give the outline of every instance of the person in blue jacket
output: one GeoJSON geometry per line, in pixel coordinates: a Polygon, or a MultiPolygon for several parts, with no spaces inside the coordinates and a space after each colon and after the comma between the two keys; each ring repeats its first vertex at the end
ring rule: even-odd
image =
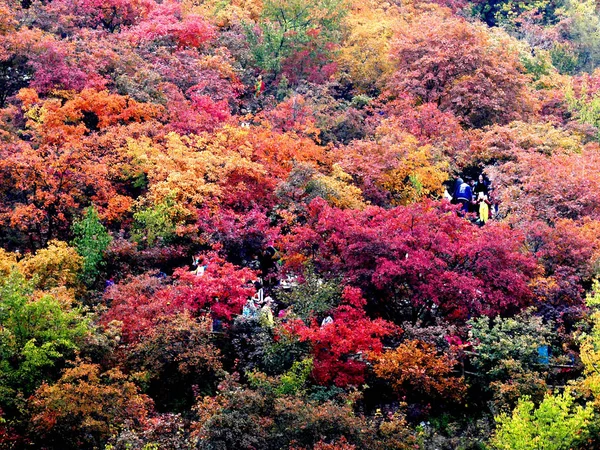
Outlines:
{"type": "Polygon", "coordinates": [[[454,183],[454,185],[452,193],[452,199],[451,203],[456,204],[458,204],[457,196],[459,192],[460,187],[464,181],[463,180],[460,176],[458,177],[457,177],[454,183]]]}
{"type": "Polygon", "coordinates": [[[455,193],[454,197],[458,203],[462,204],[461,211],[465,213],[469,212],[469,208],[473,200],[473,191],[468,178],[466,178],[458,187],[455,193]]]}

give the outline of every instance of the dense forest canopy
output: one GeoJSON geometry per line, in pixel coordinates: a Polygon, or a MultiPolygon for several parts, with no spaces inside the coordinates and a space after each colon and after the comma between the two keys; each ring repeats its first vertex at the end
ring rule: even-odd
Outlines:
{"type": "Polygon", "coordinates": [[[600,449],[600,6],[590,0],[0,0],[0,449],[99,450],[209,449],[213,450],[600,449]]]}

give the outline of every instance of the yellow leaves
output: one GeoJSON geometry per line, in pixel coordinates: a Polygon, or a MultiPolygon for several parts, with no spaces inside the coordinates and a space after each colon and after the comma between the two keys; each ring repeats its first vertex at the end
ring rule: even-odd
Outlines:
{"type": "Polygon", "coordinates": [[[36,282],[36,287],[43,290],[62,287],[73,288],[79,287],[80,283],[78,277],[80,271],[83,265],[83,259],[76,251],[65,242],[55,240],[50,242],[46,248],[38,250],[35,255],[29,255],[19,261],[18,266],[20,272],[28,278],[35,278],[36,282]]]}
{"type": "Polygon", "coordinates": [[[580,351],[579,355],[584,367],[584,378],[578,382],[577,386],[585,395],[593,397],[596,407],[600,406],[600,308],[600,283],[597,279],[593,285],[590,293],[586,299],[587,306],[593,311],[589,317],[592,324],[592,328],[589,332],[579,335],[580,351]]]}
{"type": "MultiPolygon", "coordinates": [[[[581,382],[581,387],[595,398],[595,403],[600,404],[600,352],[594,347],[592,339],[588,337],[582,343],[580,347],[580,358],[584,365],[585,378],[581,382]]],[[[598,317],[595,317],[594,321],[598,322],[598,317]]]]}
{"type": "Polygon", "coordinates": [[[317,177],[315,181],[321,185],[319,190],[324,192],[325,198],[331,205],[341,208],[363,209],[366,205],[362,197],[362,191],[357,187],[351,184],[352,177],[344,171],[338,164],[334,164],[331,175],[321,175],[317,177]]]}
{"type": "Polygon", "coordinates": [[[243,143],[247,132],[232,128],[227,128],[211,136],[181,136],[175,133],[169,133],[161,143],[152,142],[148,139],[129,140],[126,151],[136,160],[139,166],[146,174],[150,184],[146,199],[155,205],[170,199],[181,208],[180,213],[184,216],[193,214],[193,210],[204,205],[218,202],[223,192],[223,188],[231,176],[240,173],[247,173],[254,177],[264,173],[262,166],[253,162],[245,155],[251,152],[243,143]],[[233,142],[242,144],[236,150],[228,148],[233,142]]]}
{"type": "Polygon", "coordinates": [[[376,141],[365,141],[354,144],[346,150],[347,155],[342,156],[345,168],[354,165],[359,166],[351,169],[351,173],[364,177],[368,173],[379,186],[390,192],[393,205],[404,205],[415,202],[424,197],[430,196],[435,197],[440,196],[443,191],[442,183],[448,178],[449,164],[438,149],[429,145],[421,146],[416,138],[410,134],[403,131],[391,120],[386,120],[378,128],[375,135],[376,141]]]}
{"type": "Polygon", "coordinates": [[[184,4],[186,9],[210,20],[219,27],[228,27],[239,22],[251,20],[255,22],[259,18],[263,5],[261,0],[232,0],[224,2],[220,0],[184,0],[184,4]]]}
{"type": "Polygon", "coordinates": [[[61,305],[70,306],[75,298],[75,291],[82,287],[78,277],[83,265],[83,258],[77,254],[76,250],[63,241],[51,241],[46,248],[38,250],[35,254],[27,255],[19,261],[18,254],[6,251],[0,248],[0,280],[9,276],[15,270],[27,278],[34,281],[34,285],[37,290],[34,293],[34,298],[39,299],[50,293],[61,305]]]}
{"type": "Polygon", "coordinates": [[[534,149],[539,152],[549,155],[556,153],[580,153],[582,148],[582,141],[581,136],[572,133],[555,127],[550,122],[540,123],[526,123],[517,121],[512,123],[508,126],[514,139],[515,144],[526,150],[534,149]]]}
{"type": "Polygon", "coordinates": [[[394,20],[384,10],[365,7],[359,10],[351,12],[346,19],[347,34],[339,51],[338,63],[342,72],[346,73],[348,77],[359,90],[366,92],[376,87],[380,88],[385,85],[393,70],[389,56],[390,46],[390,41],[394,33],[394,20]]]}
{"type": "Polygon", "coordinates": [[[415,202],[424,197],[431,196],[440,196],[443,190],[441,185],[448,177],[447,171],[448,165],[446,162],[436,161],[433,155],[433,150],[431,146],[421,146],[408,153],[400,162],[398,167],[385,174],[382,181],[382,185],[391,193],[394,199],[393,203],[399,205],[404,205],[415,202]]]}
{"type": "Polygon", "coordinates": [[[17,262],[17,257],[16,253],[8,252],[0,247],[0,278],[6,277],[16,268],[17,262]]]}

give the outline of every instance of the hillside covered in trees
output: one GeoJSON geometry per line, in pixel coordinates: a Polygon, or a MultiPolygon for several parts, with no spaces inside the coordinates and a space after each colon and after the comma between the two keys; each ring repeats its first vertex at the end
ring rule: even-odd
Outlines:
{"type": "Polygon", "coordinates": [[[600,68],[600,11],[593,0],[0,0],[0,449],[89,450],[348,450],[443,449],[556,450],[600,448],[600,68]]]}

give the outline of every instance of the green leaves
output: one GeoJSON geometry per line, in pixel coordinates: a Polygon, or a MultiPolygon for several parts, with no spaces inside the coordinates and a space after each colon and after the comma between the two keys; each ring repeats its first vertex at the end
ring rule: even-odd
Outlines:
{"type": "Polygon", "coordinates": [[[99,220],[98,212],[94,206],[90,206],[85,211],[83,218],[79,221],[74,223],[72,227],[75,237],[73,241],[79,255],[84,258],[81,278],[90,287],[97,279],[100,273],[100,269],[104,264],[104,253],[110,244],[112,238],[106,229],[99,220]]]}
{"type": "Polygon", "coordinates": [[[43,381],[56,375],[53,369],[59,360],[69,357],[78,347],[81,340],[89,331],[89,321],[83,317],[80,310],[76,308],[69,310],[57,300],[48,294],[38,298],[33,297],[32,282],[27,282],[19,272],[13,272],[0,287],[0,405],[12,404],[18,391],[28,396],[43,381]]]}
{"type": "Polygon", "coordinates": [[[500,409],[513,406],[518,398],[525,394],[540,398],[546,390],[545,376],[548,368],[540,363],[538,349],[542,346],[548,345],[551,332],[550,325],[544,324],[541,318],[532,315],[528,311],[513,318],[496,318],[492,324],[488,317],[483,317],[470,321],[471,329],[468,336],[474,343],[476,354],[472,359],[472,363],[477,370],[483,389],[491,393],[495,407],[500,409]]]}
{"type": "Polygon", "coordinates": [[[593,0],[567,0],[565,5],[559,12],[562,17],[564,22],[568,23],[568,30],[569,42],[574,50],[577,57],[577,69],[591,72],[597,67],[600,62],[600,40],[599,36],[600,28],[600,17],[597,12],[596,2],[593,0]]]}
{"type": "Polygon", "coordinates": [[[292,365],[291,369],[282,375],[279,380],[279,384],[276,389],[276,393],[279,395],[293,395],[302,391],[304,388],[313,369],[313,362],[312,357],[301,361],[297,361],[292,365]]]}
{"type": "Polygon", "coordinates": [[[283,303],[292,307],[294,313],[304,320],[308,325],[312,319],[319,317],[331,310],[341,302],[342,289],[338,280],[325,280],[321,278],[315,273],[313,268],[308,268],[306,273],[304,282],[294,287],[289,291],[282,290],[279,294],[283,303]]]}
{"type": "Polygon", "coordinates": [[[547,394],[536,410],[534,404],[527,395],[521,399],[512,414],[501,414],[496,420],[498,427],[496,433],[491,442],[493,448],[501,450],[568,450],[581,443],[588,433],[588,427],[594,414],[591,406],[583,407],[575,404],[574,398],[569,390],[565,390],[562,394],[547,394]]]}
{"type": "Polygon", "coordinates": [[[256,66],[265,71],[278,74],[284,60],[300,50],[311,41],[318,41],[322,43],[319,47],[325,48],[325,44],[329,42],[338,42],[341,37],[340,26],[342,19],[346,15],[345,0],[321,0],[308,3],[302,0],[267,0],[264,4],[260,22],[254,26],[246,24],[246,34],[256,66]]]}
{"type": "Polygon", "coordinates": [[[163,202],[140,210],[134,214],[135,223],[132,232],[132,238],[139,243],[143,243],[149,247],[153,246],[157,240],[168,241],[175,235],[176,226],[171,217],[170,211],[174,204],[172,198],[168,198],[163,202]]]}
{"type": "Polygon", "coordinates": [[[600,126],[600,97],[596,92],[590,93],[588,91],[589,87],[585,81],[584,81],[577,95],[571,85],[567,86],[565,93],[565,97],[570,111],[575,115],[579,122],[599,128],[600,126]]]}

